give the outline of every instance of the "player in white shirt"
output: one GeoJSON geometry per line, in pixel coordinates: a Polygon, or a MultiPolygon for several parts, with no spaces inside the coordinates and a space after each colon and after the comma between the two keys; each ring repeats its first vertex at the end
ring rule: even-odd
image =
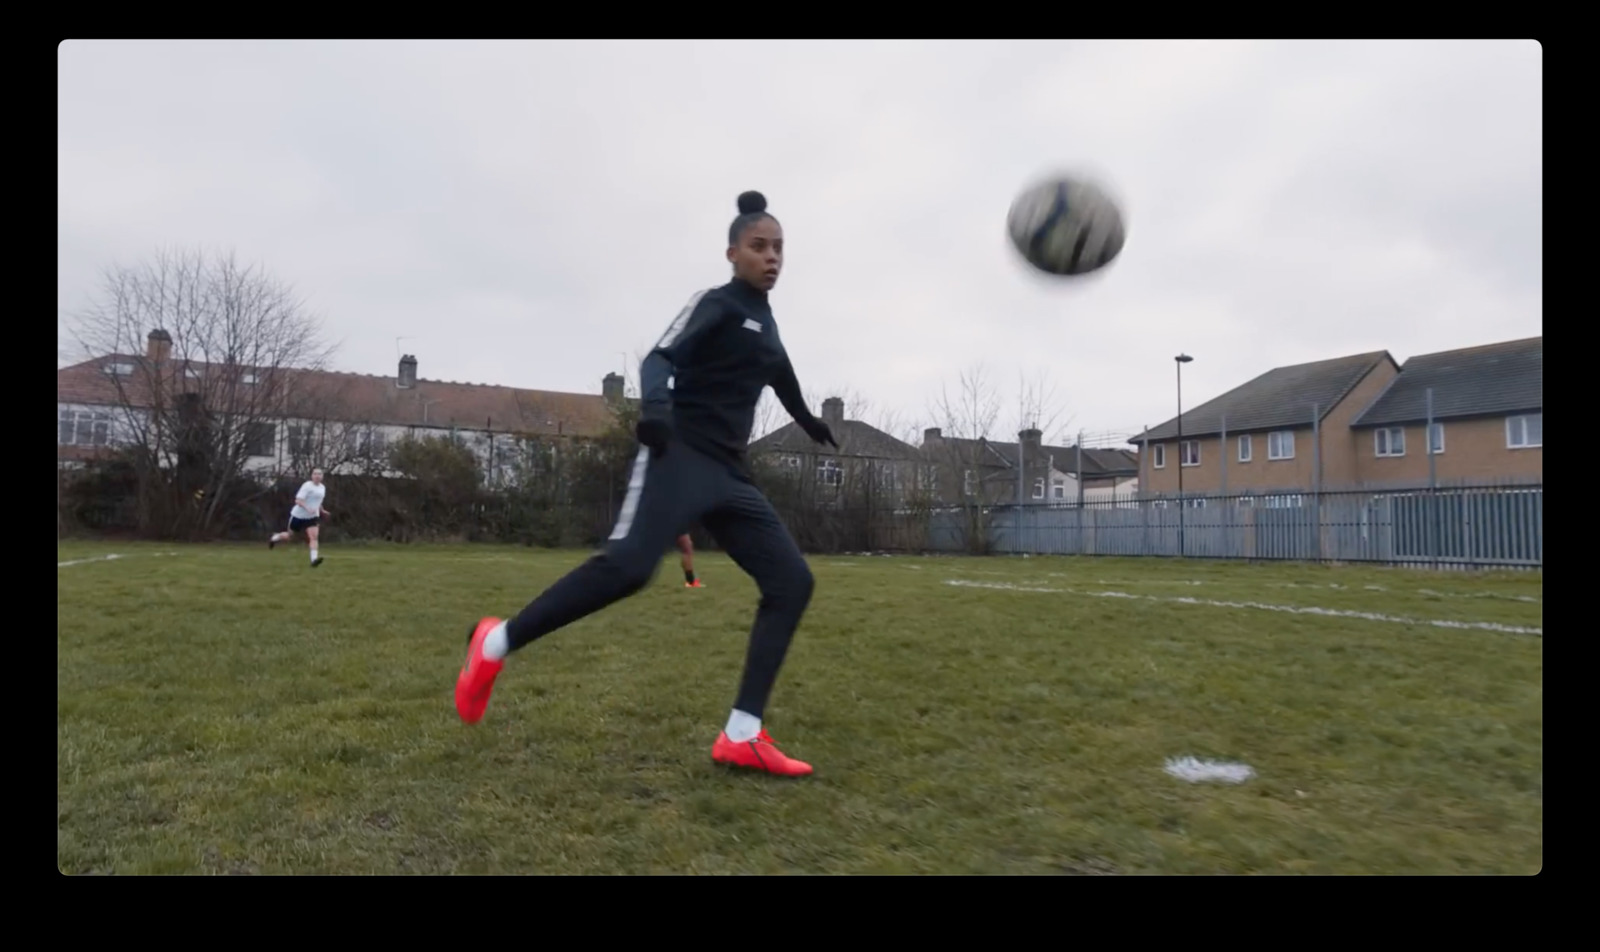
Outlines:
{"type": "Polygon", "coordinates": [[[316,567],[323,561],[318,552],[319,521],[321,517],[331,513],[321,506],[327,491],[323,482],[324,470],[317,468],[312,470],[311,479],[303,484],[296,494],[295,504],[291,510],[288,530],[273,535],[269,540],[269,549],[281,541],[292,539],[297,533],[304,532],[308,541],[311,567],[316,567]]]}

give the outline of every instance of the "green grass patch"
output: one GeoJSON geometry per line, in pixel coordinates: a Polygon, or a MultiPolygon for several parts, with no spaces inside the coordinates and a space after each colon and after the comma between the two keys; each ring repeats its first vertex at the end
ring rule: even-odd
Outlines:
{"type": "Polygon", "coordinates": [[[719,770],[708,755],[736,691],[757,590],[726,558],[697,555],[706,590],[685,590],[671,554],[648,589],[513,656],[481,725],[461,725],[450,700],[469,624],[484,613],[512,614],[587,554],[493,547],[329,546],[313,571],[302,547],[75,544],[58,547],[58,561],[100,559],[58,568],[58,865],[66,873],[387,873],[1536,873],[1542,865],[1542,636],[1428,626],[1435,619],[1542,628],[1542,576],[1124,559],[812,558],[818,590],[773,697],[766,724],[786,751],[817,766],[814,777],[793,781],[719,770]],[[1239,786],[1185,783],[1162,772],[1179,755],[1248,763],[1257,775],[1239,786]],[[1322,608],[1412,619],[1410,623],[1210,605],[1211,601],[1322,608]],[[1013,588],[959,587],[951,579],[1013,588]]]}

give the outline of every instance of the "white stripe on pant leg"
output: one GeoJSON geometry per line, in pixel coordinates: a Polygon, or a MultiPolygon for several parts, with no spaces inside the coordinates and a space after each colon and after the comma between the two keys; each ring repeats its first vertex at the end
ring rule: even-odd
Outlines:
{"type": "Polygon", "coordinates": [[[642,491],[648,460],[649,448],[641,446],[637,455],[628,486],[628,491],[622,506],[618,521],[608,540],[618,540],[626,537],[631,528],[642,491]]]}

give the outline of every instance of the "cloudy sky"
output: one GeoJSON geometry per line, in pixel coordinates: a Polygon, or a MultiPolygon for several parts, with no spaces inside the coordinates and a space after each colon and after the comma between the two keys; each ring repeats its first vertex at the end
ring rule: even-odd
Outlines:
{"type": "Polygon", "coordinates": [[[692,292],[728,279],[723,251],[738,192],[759,188],[786,230],[788,262],[772,303],[803,386],[814,398],[844,393],[903,430],[941,423],[930,404],[979,363],[1004,393],[1002,430],[1014,427],[1018,375],[1049,377],[1057,425],[1126,436],[1174,414],[1173,354],[1185,351],[1184,404],[1192,406],[1275,366],[1386,348],[1401,362],[1410,355],[1542,334],[1542,49],[1534,42],[908,42],[904,43],[230,42],[68,42],[59,48],[58,356],[79,357],[67,335],[72,314],[93,300],[100,269],[146,261],[159,246],[231,249],[294,286],[322,321],[340,370],[392,374],[399,348],[417,355],[422,377],[595,393],[609,370],[629,375],[692,292]],[[1057,169],[1088,171],[1111,187],[1128,216],[1125,252],[1102,274],[1064,281],[1028,273],[1004,237],[1009,202],[1028,181],[1057,169]]]}

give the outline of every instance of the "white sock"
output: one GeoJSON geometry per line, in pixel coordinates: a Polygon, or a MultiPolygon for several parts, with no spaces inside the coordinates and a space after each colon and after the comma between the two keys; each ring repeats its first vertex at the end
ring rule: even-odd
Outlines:
{"type": "Polygon", "coordinates": [[[501,660],[508,654],[509,646],[506,631],[506,624],[502,621],[486,636],[483,646],[483,654],[488,660],[495,661],[501,660]]]}
{"type": "Polygon", "coordinates": [[[734,709],[731,714],[726,726],[725,731],[730,740],[736,743],[742,743],[755,739],[761,730],[761,720],[747,713],[734,709]]]}
{"type": "Polygon", "coordinates": [[[318,549],[313,545],[310,549],[310,561],[316,561],[318,554],[318,549]]]}

